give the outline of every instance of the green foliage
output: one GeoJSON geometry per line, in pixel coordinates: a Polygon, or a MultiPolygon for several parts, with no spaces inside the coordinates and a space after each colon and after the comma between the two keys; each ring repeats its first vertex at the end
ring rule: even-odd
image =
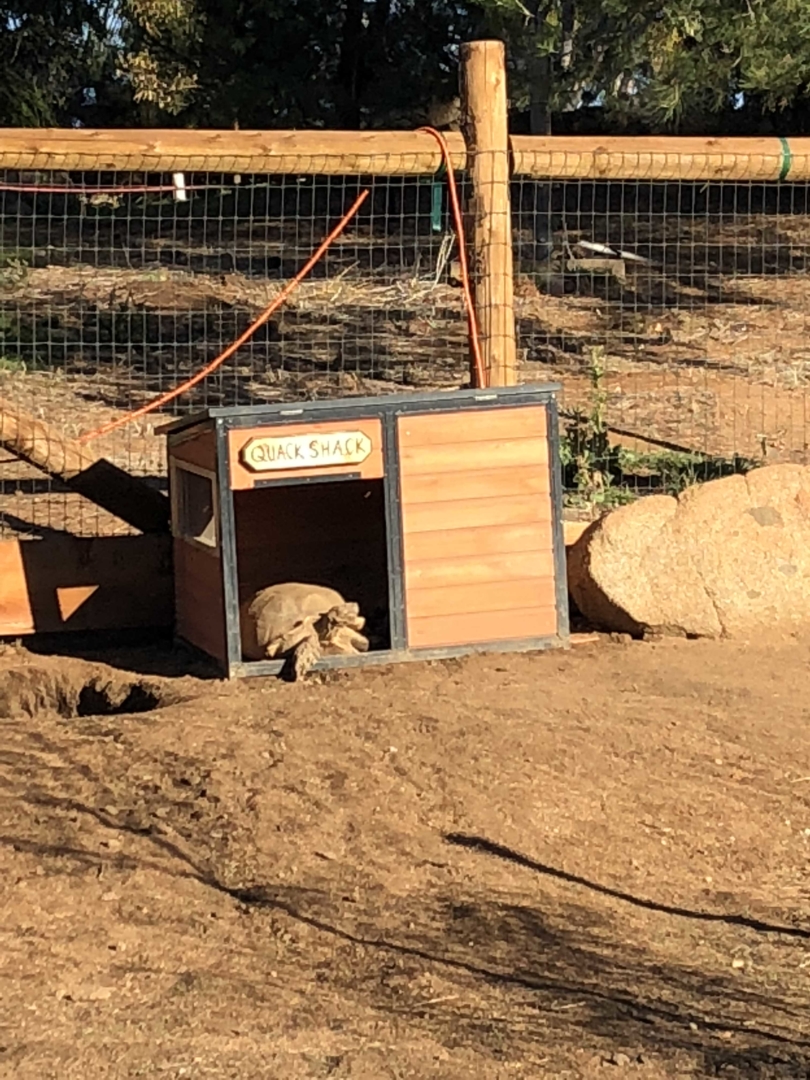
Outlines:
{"type": "Polygon", "coordinates": [[[86,87],[99,75],[108,45],[108,29],[104,4],[87,0],[19,0],[0,6],[0,126],[38,126],[63,124],[70,121],[86,87]]]}
{"type": "Polygon", "coordinates": [[[448,0],[266,0],[123,0],[123,47],[118,69],[139,110],[153,121],[216,127],[338,127],[411,126],[424,121],[428,102],[452,98],[458,87],[452,47],[486,24],[481,9],[448,0]]]}
{"type": "Polygon", "coordinates": [[[630,500],[633,494],[616,488],[614,482],[619,466],[619,450],[610,444],[605,414],[607,402],[607,393],[604,383],[605,370],[603,346],[591,348],[589,367],[591,388],[588,412],[577,410],[570,417],[570,422],[561,441],[561,453],[566,489],[570,491],[569,500],[573,506],[608,507],[630,500]]]}
{"type": "Polygon", "coordinates": [[[513,108],[520,110],[542,99],[543,108],[559,113],[599,99],[610,124],[698,130],[714,114],[747,118],[752,128],[761,114],[806,105],[810,75],[810,0],[618,0],[20,0],[0,7],[0,125],[137,124],[264,127],[316,126],[335,127],[411,126],[424,120],[429,104],[451,100],[457,89],[456,56],[460,41],[498,35],[507,41],[511,67],[510,88],[513,108]],[[745,94],[745,109],[733,112],[740,93],[745,94]]]}
{"type": "Polygon", "coordinates": [[[745,92],[751,120],[763,111],[777,111],[806,98],[810,76],[810,3],[806,0],[670,0],[665,4],[643,0],[540,0],[533,18],[520,0],[476,0],[486,10],[502,19],[514,61],[513,93],[529,97],[534,58],[549,55],[552,60],[550,73],[552,108],[566,109],[583,100],[601,99],[615,123],[626,123],[635,119],[657,127],[699,124],[710,113],[731,111],[739,94],[745,92]]]}
{"type": "Polygon", "coordinates": [[[30,267],[30,260],[22,257],[19,251],[4,252],[0,249],[0,289],[17,287],[25,283],[28,278],[30,267]]]}
{"type": "Polygon", "coordinates": [[[638,495],[652,493],[676,495],[695,484],[734,474],[744,474],[763,462],[735,456],[729,459],[697,453],[669,450],[640,453],[619,445],[611,445],[606,417],[607,395],[605,384],[605,360],[603,347],[594,347],[590,353],[588,371],[591,385],[587,410],[576,410],[566,416],[566,426],[561,434],[560,453],[567,504],[571,506],[592,511],[605,511],[634,500],[638,495]]]}

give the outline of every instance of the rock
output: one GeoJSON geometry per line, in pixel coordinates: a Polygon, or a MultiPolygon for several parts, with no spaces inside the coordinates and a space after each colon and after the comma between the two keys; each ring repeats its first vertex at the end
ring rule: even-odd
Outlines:
{"type": "Polygon", "coordinates": [[[620,508],[593,523],[569,550],[568,573],[570,594],[583,616],[600,629],[637,636],[663,634],[705,637],[738,637],[769,630],[789,631],[810,626],[810,467],[787,464],[770,466],[689,488],[678,497],[650,496],[620,508]]]}

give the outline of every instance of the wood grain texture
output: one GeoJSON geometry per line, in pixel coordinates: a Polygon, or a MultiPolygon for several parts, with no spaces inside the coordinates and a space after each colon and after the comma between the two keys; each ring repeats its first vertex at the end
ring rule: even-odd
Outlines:
{"type": "MultiPolygon", "coordinates": [[[[440,149],[432,136],[415,131],[263,131],[249,130],[4,128],[0,130],[0,168],[16,170],[94,170],[163,172],[206,171],[269,174],[336,175],[434,175],[442,164],[440,149]]],[[[601,136],[514,136],[510,138],[513,175],[546,179],[709,180],[776,181],[783,169],[784,155],[779,137],[601,136]]],[[[787,178],[793,182],[810,180],[810,137],[790,138],[791,167],[787,178]]],[[[461,133],[444,133],[456,170],[468,169],[468,153],[461,133]]]]}
{"type": "Polygon", "coordinates": [[[555,607],[536,607],[497,612],[486,612],[474,614],[448,615],[408,619],[409,646],[415,649],[524,639],[553,637],[557,632],[557,616],[555,607]]]}
{"type": "Polygon", "coordinates": [[[82,538],[65,535],[49,536],[43,540],[0,541],[0,635],[23,635],[78,630],[99,630],[170,627],[173,620],[173,582],[170,538],[164,535],[82,538]]]}
{"type": "Polygon", "coordinates": [[[208,428],[192,438],[188,438],[180,442],[176,442],[169,447],[169,457],[181,462],[192,464],[216,474],[216,443],[215,432],[208,428]]]}
{"type": "Polygon", "coordinates": [[[486,555],[474,554],[458,557],[418,560],[407,559],[407,572],[408,596],[412,589],[429,586],[450,585],[476,585],[480,583],[513,581],[554,576],[553,551],[549,548],[519,552],[506,552],[486,555]]]}
{"type": "Polygon", "coordinates": [[[517,371],[513,290],[513,254],[510,195],[510,151],[508,129],[506,50],[502,40],[465,42],[460,49],[461,126],[470,156],[471,195],[468,208],[472,243],[471,262],[478,328],[487,386],[513,386],[517,381],[517,371]]]}
{"type": "MultiPolygon", "coordinates": [[[[511,140],[515,174],[541,178],[603,180],[613,179],[655,181],[705,181],[736,180],[748,182],[778,180],[784,164],[784,150],[778,137],[591,136],[513,136],[511,140]]],[[[787,178],[792,181],[810,180],[810,137],[790,138],[791,166],[787,178]]]]}
{"type": "Polygon", "coordinates": [[[231,484],[234,490],[245,490],[253,488],[257,481],[296,479],[305,481],[307,477],[337,475],[354,472],[364,479],[381,478],[384,471],[381,424],[379,419],[348,419],[340,421],[286,424],[273,427],[231,430],[228,435],[231,476],[231,484]],[[255,473],[245,468],[240,460],[240,451],[253,438],[271,438],[311,434],[315,437],[344,431],[360,431],[370,439],[372,446],[371,454],[360,464],[341,465],[322,468],[312,467],[280,470],[264,473],[255,473]]]}
{"type": "Polygon", "coordinates": [[[408,493],[406,487],[403,493],[403,528],[406,538],[415,533],[452,531],[464,528],[524,524],[540,521],[551,522],[551,504],[549,495],[529,495],[463,500],[454,500],[441,503],[412,503],[407,500],[408,493]]]}
{"type": "Polygon", "coordinates": [[[506,552],[513,553],[537,551],[544,551],[547,545],[550,519],[505,526],[490,525],[425,532],[409,532],[405,535],[404,548],[408,560],[414,562],[452,557],[497,555],[506,552]]]}
{"type": "Polygon", "coordinates": [[[408,613],[409,619],[494,612],[512,611],[531,606],[554,607],[555,601],[554,577],[549,576],[523,579],[420,588],[416,587],[411,589],[408,596],[408,613]]]}
{"type": "Polygon", "coordinates": [[[225,613],[221,561],[217,552],[201,549],[178,539],[174,543],[175,596],[176,610],[176,630],[180,636],[223,664],[227,664],[225,613]]]}
{"type": "MultiPolygon", "coordinates": [[[[0,128],[0,168],[9,169],[145,171],[159,173],[212,171],[230,173],[336,175],[432,175],[442,166],[442,156],[436,141],[428,134],[412,131],[334,131],[312,130],[286,131],[264,130],[116,129],[0,128]]],[[[455,169],[465,169],[467,153],[461,134],[446,134],[455,169]]]]}
{"type": "Polygon", "coordinates": [[[545,406],[507,409],[488,408],[447,415],[400,416],[398,426],[401,467],[401,495],[407,635],[411,647],[437,647],[556,634],[556,603],[551,482],[545,406]]]}
{"type": "Polygon", "coordinates": [[[401,416],[398,428],[399,447],[427,446],[496,440],[540,437],[545,438],[547,434],[547,407],[533,405],[498,409],[491,407],[447,413],[430,413],[401,416]]]}
{"type": "Polygon", "coordinates": [[[491,469],[468,473],[417,474],[403,478],[403,489],[409,505],[414,504],[446,503],[494,498],[498,499],[524,496],[541,498],[550,494],[550,475],[547,468],[528,467],[520,469],[491,469]]]}
{"type": "Polygon", "coordinates": [[[400,452],[400,460],[403,473],[409,480],[412,476],[485,471],[497,469],[513,469],[530,468],[536,470],[548,465],[548,447],[546,438],[532,438],[479,441],[468,443],[453,443],[431,446],[403,447],[400,452]]]}

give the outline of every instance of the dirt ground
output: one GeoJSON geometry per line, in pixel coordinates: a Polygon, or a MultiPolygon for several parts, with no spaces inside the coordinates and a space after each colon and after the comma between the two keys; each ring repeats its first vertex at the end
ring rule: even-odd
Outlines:
{"type": "Polygon", "coordinates": [[[183,654],[155,647],[65,658],[8,647],[0,658],[2,950],[0,954],[0,1076],[24,1080],[149,1077],[230,1078],[459,1078],[669,1076],[800,1077],[810,1076],[810,884],[810,747],[806,696],[810,640],[778,643],[622,642],[601,638],[566,652],[474,658],[316,676],[297,686],[270,679],[228,684],[189,669],[183,654]]]}

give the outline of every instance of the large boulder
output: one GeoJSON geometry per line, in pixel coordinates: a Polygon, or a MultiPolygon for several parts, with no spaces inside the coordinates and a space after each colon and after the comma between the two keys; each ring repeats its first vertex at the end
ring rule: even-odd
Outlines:
{"type": "Polygon", "coordinates": [[[759,468],[743,476],[732,476],[689,488],[678,497],[649,496],[613,511],[591,525],[569,550],[568,573],[570,594],[583,616],[604,629],[634,634],[652,632],[703,637],[745,636],[768,629],[790,630],[810,625],[810,467],[786,464],[759,468]]]}

